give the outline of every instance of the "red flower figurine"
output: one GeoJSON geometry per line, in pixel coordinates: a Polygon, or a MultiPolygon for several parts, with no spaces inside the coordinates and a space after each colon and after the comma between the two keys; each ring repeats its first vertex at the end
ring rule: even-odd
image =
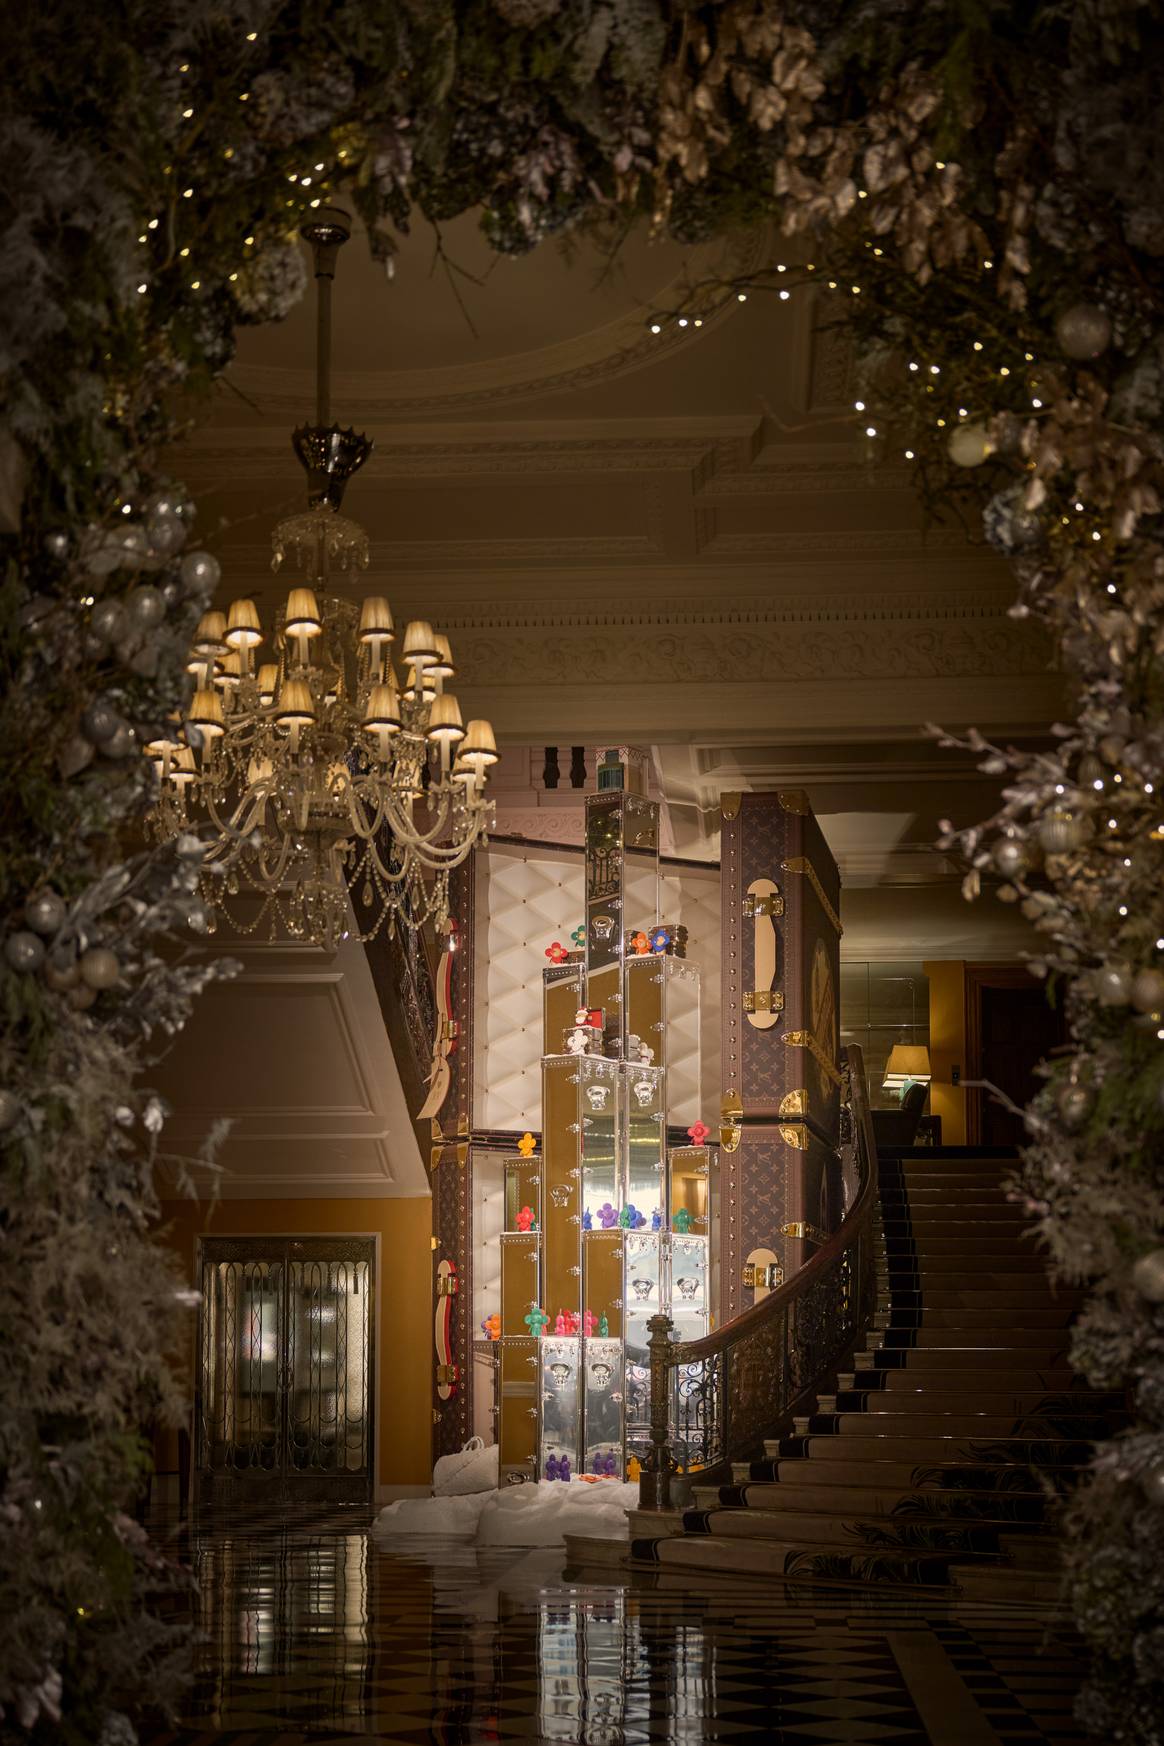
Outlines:
{"type": "Polygon", "coordinates": [[[711,1133],[711,1129],[699,1119],[687,1129],[687,1133],[693,1145],[700,1146],[704,1145],[711,1133]]]}
{"type": "Polygon", "coordinates": [[[569,952],[560,942],[555,940],[545,951],[545,955],[554,965],[559,965],[567,961],[569,957],[569,952]]]}

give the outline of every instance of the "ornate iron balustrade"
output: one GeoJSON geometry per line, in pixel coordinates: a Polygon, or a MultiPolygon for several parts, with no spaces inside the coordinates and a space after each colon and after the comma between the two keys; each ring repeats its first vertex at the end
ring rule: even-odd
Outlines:
{"type": "Polygon", "coordinates": [[[751,1459],[841,1364],[871,1327],[876,1305],[876,1248],[879,1231],[876,1149],[861,1051],[852,1044],[842,1052],[846,1083],[842,1152],[845,1180],[856,1192],[841,1226],[793,1277],[740,1316],[699,1340],[678,1344],[671,1339],[671,1319],[659,1315],[650,1321],[651,1445],[640,1478],[641,1508],[669,1508],[671,1475],[678,1472],[709,1474],[733,1460],[751,1459]]]}

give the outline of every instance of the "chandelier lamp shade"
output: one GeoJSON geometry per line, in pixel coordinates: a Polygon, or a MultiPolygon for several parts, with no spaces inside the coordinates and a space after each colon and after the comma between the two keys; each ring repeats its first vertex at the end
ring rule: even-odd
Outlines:
{"type": "Polygon", "coordinates": [[[493,806],[485,797],[486,775],[499,756],[489,722],[463,719],[449,684],[456,674],[448,638],[423,619],[407,623],[399,640],[388,599],[371,594],[358,603],[330,589],[332,575],[368,567],[368,536],[338,511],[347,480],[372,452],[367,438],[329,424],[330,290],[339,248],[350,236],[350,217],[339,208],[323,208],[301,232],[314,249],[319,301],[316,424],[294,432],[293,446],[308,475],[309,509],[281,521],[273,532],[273,571],[291,555],[301,574],[267,627],[254,600],[244,596],[200,619],[187,663],[194,689],[181,721],[145,748],[159,777],[150,826],[161,841],[192,833],[204,841],[203,892],[212,914],[222,908],[241,932],[253,933],[266,922],[271,932],[329,947],[353,932],[366,941],[386,928],[448,927],[448,876],[486,836],[493,806]]]}

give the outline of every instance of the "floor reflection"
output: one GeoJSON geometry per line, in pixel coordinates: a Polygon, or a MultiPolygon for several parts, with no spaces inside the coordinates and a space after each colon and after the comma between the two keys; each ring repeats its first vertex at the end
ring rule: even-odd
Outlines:
{"type": "Polygon", "coordinates": [[[723,1579],[692,1595],[660,1572],[618,1583],[574,1578],[557,1551],[474,1548],[448,1542],[396,1544],[389,1553],[369,1537],[369,1512],[350,1510],[263,1519],[202,1521],[189,1534],[188,1551],[199,1584],[197,1679],[179,1729],[155,1734],[150,1746],[341,1741],[427,1742],[442,1746],[521,1740],[589,1746],[747,1741],[782,1746],[881,1740],[903,1746],[958,1739],[1005,1746],[1031,1741],[1076,1746],[1083,1740],[1070,1715],[1080,1653],[1065,1620],[923,1598],[901,1591],[791,1584],[759,1589],[723,1579]]]}

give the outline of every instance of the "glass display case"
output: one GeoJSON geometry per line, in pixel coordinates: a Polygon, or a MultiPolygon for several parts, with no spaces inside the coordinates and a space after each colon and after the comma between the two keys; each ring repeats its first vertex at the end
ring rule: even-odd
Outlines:
{"type": "Polygon", "coordinates": [[[715,1153],[703,1144],[667,1149],[668,1128],[699,1122],[699,977],[697,968],[675,954],[681,931],[659,924],[658,806],[642,797],[609,791],[587,798],[585,916],[575,938],[584,940],[583,961],[563,963],[543,972],[542,1136],[540,1153],[505,1164],[505,1231],[501,1238],[500,1440],[502,1478],[625,1477],[648,1443],[648,1323],[660,1310],[672,1316],[679,1339],[696,1338],[710,1326],[713,1284],[708,1255],[717,1212],[715,1153]],[[678,1110],[670,1102],[671,1081],[690,1088],[678,1110]]]}

